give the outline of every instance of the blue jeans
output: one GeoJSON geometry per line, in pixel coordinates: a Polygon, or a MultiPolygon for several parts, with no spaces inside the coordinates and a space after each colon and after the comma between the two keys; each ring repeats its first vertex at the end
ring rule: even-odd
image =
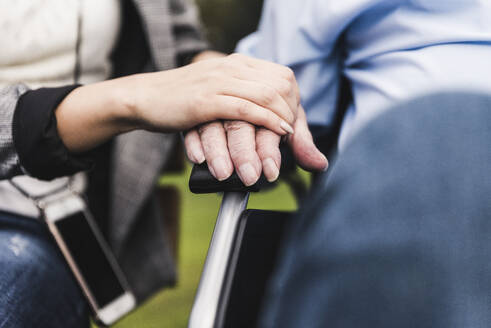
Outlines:
{"type": "Polygon", "coordinates": [[[88,307],[79,287],[43,222],[7,213],[0,212],[0,328],[86,328],[90,327],[88,307]]]}
{"type": "Polygon", "coordinates": [[[338,328],[383,327],[430,327],[434,328],[491,327],[491,97],[468,94],[446,94],[428,96],[400,106],[378,118],[356,136],[340,155],[330,173],[323,177],[316,191],[301,211],[286,240],[279,265],[268,291],[268,298],[263,310],[261,327],[323,327],[338,328]]]}

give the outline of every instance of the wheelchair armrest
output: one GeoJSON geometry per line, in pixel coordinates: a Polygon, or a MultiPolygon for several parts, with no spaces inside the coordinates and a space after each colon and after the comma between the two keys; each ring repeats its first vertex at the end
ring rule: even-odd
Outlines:
{"type": "MultiPolygon", "coordinates": [[[[247,187],[243,184],[236,172],[235,172],[227,179],[223,181],[219,181],[212,176],[208,169],[206,162],[202,163],[204,164],[194,165],[189,181],[189,187],[192,192],[197,194],[223,192],[257,192],[264,189],[267,189],[275,185],[275,182],[269,183],[263,174],[254,185],[247,187]]],[[[283,144],[280,148],[282,160],[282,163],[279,176],[286,177],[296,173],[296,162],[290,149],[283,144]]]]}
{"type": "Polygon", "coordinates": [[[270,184],[264,176],[263,174],[254,185],[247,187],[243,184],[236,172],[235,172],[227,179],[223,181],[220,181],[214,178],[209,171],[207,164],[205,163],[197,165],[193,167],[189,181],[189,187],[191,191],[196,194],[223,192],[256,192],[270,184]]]}

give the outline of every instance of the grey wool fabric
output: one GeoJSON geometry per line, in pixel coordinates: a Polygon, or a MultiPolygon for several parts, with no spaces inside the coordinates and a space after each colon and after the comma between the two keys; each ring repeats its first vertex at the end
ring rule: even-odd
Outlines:
{"type": "Polygon", "coordinates": [[[27,87],[22,84],[10,86],[4,88],[0,88],[0,177],[2,179],[16,175],[22,174],[22,171],[20,167],[19,159],[14,146],[12,133],[13,127],[13,121],[14,111],[19,97],[28,90],[27,87]]]}

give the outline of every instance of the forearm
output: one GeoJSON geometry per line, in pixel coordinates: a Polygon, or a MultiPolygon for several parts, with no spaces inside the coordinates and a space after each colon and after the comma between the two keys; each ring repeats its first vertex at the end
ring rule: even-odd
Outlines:
{"type": "Polygon", "coordinates": [[[132,89],[132,76],[118,79],[101,82],[80,87],[72,91],[60,104],[55,112],[58,130],[60,137],[67,148],[72,152],[76,153],[86,151],[91,149],[119,134],[130,131],[139,127],[137,120],[132,117],[131,112],[131,106],[128,91],[132,89]]]}
{"type": "MultiPolygon", "coordinates": [[[[79,87],[71,92],[58,107],[55,113],[58,125],[58,132],[66,147],[71,151],[76,153],[89,150],[119,134],[143,127],[132,115],[134,114],[132,101],[129,94],[136,91],[135,76],[130,76],[79,87]]],[[[207,50],[199,53],[192,58],[192,62],[221,57],[226,55],[221,53],[207,50]]]]}

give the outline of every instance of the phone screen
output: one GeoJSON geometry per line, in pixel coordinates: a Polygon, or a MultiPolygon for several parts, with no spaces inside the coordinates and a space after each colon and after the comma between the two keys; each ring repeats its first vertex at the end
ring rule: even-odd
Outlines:
{"type": "Polygon", "coordinates": [[[119,296],[123,294],[125,291],[114,271],[83,212],[77,212],[63,219],[56,221],[55,224],[73,258],[95,299],[99,307],[102,308],[119,296]]]}

